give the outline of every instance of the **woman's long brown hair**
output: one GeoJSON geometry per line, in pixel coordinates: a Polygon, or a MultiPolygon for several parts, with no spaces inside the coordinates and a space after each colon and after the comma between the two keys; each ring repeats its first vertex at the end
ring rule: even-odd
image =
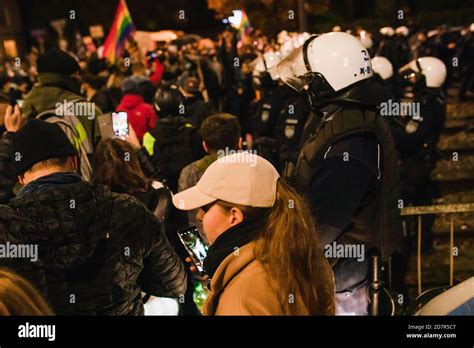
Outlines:
{"type": "Polygon", "coordinates": [[[20,315],[31,315],[35,316],[46,315],[54,315],[54,313],[50,307],[43,298],[40,293],[36,290],[32,284],[22,277],[6,269],[0,269],[0,316],[7,315],[19,316],[20,315]]]}
{"type": "Polygon", "coordinates": [[[92,180],[94,184],[101,184],[107,186],[114,192],[125,193],[133,195],[142,192],[146,192],[150,186],[150,182],[142,172],[138,158],[132,146],[124,140],[116,138],[109,138],[111,139],[102,140],[98,145],[94,155],[94,172],[92,180]]]}
{"type": "MultiPolygon", "coordinates": [[[[320,247],[314,220],[307,204],[292,188],[280,179],[277,184],[277,195],[275,203],[268,213],[267,221],[256,238],[254,251],[256,258],[262,265],[272,288],[277,293],[284,313],[289,315],[300,314],[297,304],[303,304],[310,315],[335,315],[335,289],[333,273],[331,268],[320,247]]],[[[245,218],[253,218],[264,215],[262,209],[226,203],[222,206],[227,209],[237,207],[242,210],[245,218]]]]}

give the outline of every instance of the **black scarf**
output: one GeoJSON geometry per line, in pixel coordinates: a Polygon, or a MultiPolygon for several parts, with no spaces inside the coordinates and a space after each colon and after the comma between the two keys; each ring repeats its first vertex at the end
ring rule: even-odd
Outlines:
{"type": "Polygon", "coordinates": [[[234,251],[236,247],[239,248],[247,244],[253,240],[261,227],[263,226],[267,219],[267,214],[264,215],[252,220],[247,219],[223,232],[208,249],[207,257],[204,259],[203,266],[206,272],[209,276],[211,278],[223,260],[234,251]]]}

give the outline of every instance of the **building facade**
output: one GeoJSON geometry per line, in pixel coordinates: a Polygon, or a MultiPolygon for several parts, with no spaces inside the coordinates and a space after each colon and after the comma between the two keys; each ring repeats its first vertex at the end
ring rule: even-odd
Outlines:
{"type": "Polygon", "coordinates": [[[21,16],[17,0],[1,0],[0,13],[0,63],[8,59],[9,59],[23,56],[25,47],[21,16]]]}

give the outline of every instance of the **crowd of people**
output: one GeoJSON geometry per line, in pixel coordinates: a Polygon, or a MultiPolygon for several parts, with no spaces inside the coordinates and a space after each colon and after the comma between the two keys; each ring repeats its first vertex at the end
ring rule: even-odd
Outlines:
{"type": "MultiPolygon", "coordinates": [[[[368,315],[370,302],[370,255],[374,250],[393,262],[392,292],[406,294],[403,279],[415,229],[400,221],[401,206],[430,204],[436,193],[429,174],[438,156],[436,146],[446,116],[446,89],[459,78],[459,99],[464,100],[473,86],[474,25],[456,30],[443,26],[431,31],[385,27],[376,35],[357,27],[351,34],[335,27],[332,32],[316,35],[283,32],[270,39],[257,31],[244,35],[229,27],[212,39],[177,40],[158,44],[156,51],[143,52],[134,40],[128,40],[123,56],[112,65],[96,49],[60,50],[52,39],[41,53],[35,48],[23,63],[6,62],[0,72],[2,113],[0,149],[0,243],[10,256],[0,256],[0,315],[142,315],[154,297],[175,299],[181,315],[201,315],[194,300],[196,284],[204,284],[211,290],[202,311],[206,315],[368,315]],[[201,275],[176,233],[194,224],[209,247],[201,275]],[[126,111],[129,134],[118,137],[104,137],[102,115],[126,111]],[[386,114],[386,108],[408,102],[415,107],[407,113],[386,114]],[[361,246],[361,255],[337,254],[338,246],[361,246]],[[11,254],[19,247],[37,252],[36,260],[11,254]]],[[[430,224],[425,224],[423,247],[430,250],[430,224]]]]}

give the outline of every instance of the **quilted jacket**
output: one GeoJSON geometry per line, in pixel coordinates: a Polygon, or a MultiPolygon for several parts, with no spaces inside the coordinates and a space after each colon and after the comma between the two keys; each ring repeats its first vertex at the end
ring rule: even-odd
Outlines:
{"type": "Polygon", "coordinates": [[[132,196],[111,193],[107,188],[81,181],[73,184],[59,185],[45,192],[34,193],[13,199],[6,205],[0,205],[0,267],[8,267],[30,280],[45,297],[55,312],[60,315],[143,315],[141,291],[160,297],[177,297],[186,292],[186,277],[185,268],[161,230],[159,220],[132,196]],[[22,257],[13,257],[13,251],[20,245],[29,245],[24,249],[22,257]],[[34,251],[36,247],[38,252],[35,258],[34,251]]]}

